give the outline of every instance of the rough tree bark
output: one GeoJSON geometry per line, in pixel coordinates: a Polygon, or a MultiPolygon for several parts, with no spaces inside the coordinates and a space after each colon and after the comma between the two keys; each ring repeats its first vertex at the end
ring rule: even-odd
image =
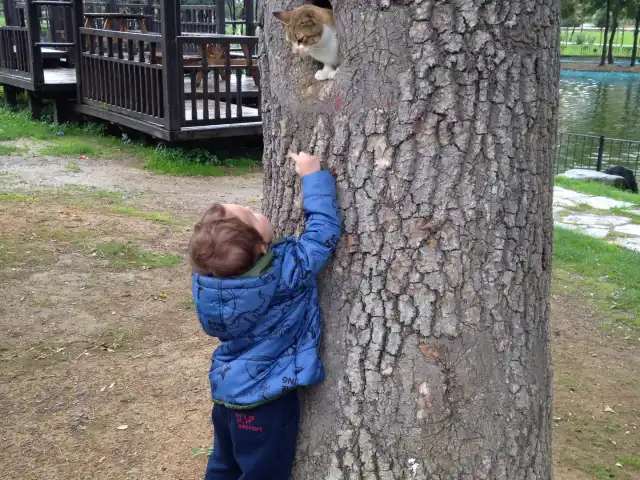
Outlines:
{"type": "Polygon", "coordinates": [[[328,380],[306,392],[294,479],[460,479],[551,479],[551,374],[548,327],[552,247],[552,165],[555,151],[559,69],[557,0],[519,1],[396,1],[333,0],[343,61],[335,82],[312,81],[317,64],[293,58],[272,12],[297,5],[279,0],[268,0],[262,13],[261,54],[264,136],[264,209],[280,233],[300,232],[300,188],[286,151],[303,149],[319,155],[336,174],[345,230],[335,259],[322,275],[320,287],[324,324],[323,356],[328,380]]]}

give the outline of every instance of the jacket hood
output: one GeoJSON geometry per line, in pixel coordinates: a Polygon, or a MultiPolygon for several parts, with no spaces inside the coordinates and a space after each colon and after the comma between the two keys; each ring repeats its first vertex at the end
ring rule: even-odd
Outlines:
{"type": "Polygon", "coordinates": [[[254,335],[261,324],[260,320],[266,316],[270,305],[277,293],[280,265],[279,257],[270,252],[264,262],[259,262],[248,274],[234,278],[217,278],[194,273],[192,279],[192,287],[197,312],[201,322],[208,334],[219,338],[222,342],[254,335]],[[271,268],[256,276],[251,275],[256,272],[256,266],[260,271],[260,263],[267,263],[271,268]]]}

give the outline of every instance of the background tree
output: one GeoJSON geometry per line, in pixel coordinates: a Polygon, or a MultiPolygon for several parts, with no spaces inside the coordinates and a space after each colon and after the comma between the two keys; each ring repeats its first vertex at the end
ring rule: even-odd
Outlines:
{"type": "Polygon", "coordinates": [[[611,0],[607,0],[606,3],[605,17],[604,30],[604,34],[602,38],[602,51],[600,65],[603,66],[605,65],[606,56],[607,52],[607,42],[610,20],[611,4],[611,0]]]}
{"type": "Polygon", "coordinates": [[[295,479],[547,479],[551,478],[551,377],[548,323],[552,246],[552,170],[556,141],[559,69],[558,51],[559,5],[555,0],[541,0],[532,6],[518,1],[454,2],[333,0],[343,59],[336,81],[315,83],[313,61],[293,58],[273,11],[296,5],[282,0],[270,0],[262,13],[261,54],[264,145],[264,208],[279,233],[291,233],[300,227],[299,185],[286,153],[303,149],[319,154],[336,173],[345,231],[335,259],[320,280],[320,301],[324,316],[323,356],[328,380],[305,394],[295,479]]]}
{"type": "Polygon", "coordinates": [[[635,66],[637,57],[638,42],[638,38],[640,30],[640,0],[633,5],[633,10],[631,11],[635,13],[635,20],[633,38],[633,42],[631,58],[631,64],[630,62],[631,67],[635,66]]]}
{"type": "Polygon", "coordinates": [[[612,21],[610,39],[609,37],[608,52],[607,59],[609,64],[614,64],[613,51],[615,36],[617,29],[619,25],[620,17],[622,11],[625,6],[625,0],[616,0],[615,9],[614,7],[612,21]]]}

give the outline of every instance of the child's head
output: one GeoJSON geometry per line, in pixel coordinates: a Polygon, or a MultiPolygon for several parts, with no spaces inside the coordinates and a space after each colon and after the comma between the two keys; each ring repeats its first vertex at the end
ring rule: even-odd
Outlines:
{"type": "Polygon", "coordinates": [[[189,246],[189,255],[194,270],[201,274],[225,278],[238,276],[248,271],[267,250],[274,237],[273,227],[266,217],[240,205],[215,203],[211,206],[196,225],[189,246]]]}

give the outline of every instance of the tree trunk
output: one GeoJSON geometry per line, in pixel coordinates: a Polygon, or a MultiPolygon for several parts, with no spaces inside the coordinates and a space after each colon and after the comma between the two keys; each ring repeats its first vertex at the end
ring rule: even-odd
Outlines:
{"type": "Polygon", "coordinates": [[[602,38],[602,52],[601,57],[600,66],[604,66],[605,64],[607,49],[607,45],[608,31],[610,19],[611,7],[611,0],[607,0],[606,7],[605,21],[605,25],[604,34],[602,38]]]}
{"type": "Polygon", "coordinates": [[[640,29],[640,1],[637,6],[635,24],[633,38],[633,44],[632,51],[630,67],[635,67],[637,57],[638,37],[640,29]]]}
{"type": "Polygon", "coordinates": [[[608,48],[608,64],[614,64],[613,51],[613,47],[615,36],[619,22],[619,17],[622,6],[622,0],[617,0],[612,21],[612,26],[610,38],[608,48]]]}
{"type": "Polygon", "coordinates": [[[302,149],[319,155],[336,174],[345,231],[335,258],[320,278],[320,300],[324,321],[323,358],[328,379],[303,393],[303,416],[294,479],[436,479],[547,480],[551,478],[551,373],[548,327],[552,245],[552,170],[555,153],[559,71],[558,1],[542,0],[534,8],[518,2],[444,3],[404,0],[372,2],[333,0],[343,61],[335,81],[317,82],[312,77],[319,65],[294,57],[272,12],[291,5],[283,0],[266,1],[261,38],[262,100],[264,139],[264,210],[280,233],[300,232],[299,182],[285,153],[302,149]]]}

